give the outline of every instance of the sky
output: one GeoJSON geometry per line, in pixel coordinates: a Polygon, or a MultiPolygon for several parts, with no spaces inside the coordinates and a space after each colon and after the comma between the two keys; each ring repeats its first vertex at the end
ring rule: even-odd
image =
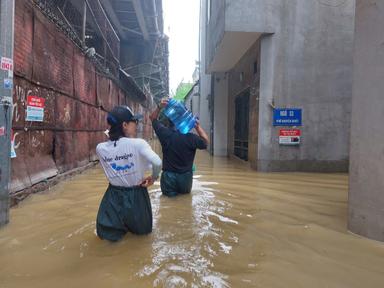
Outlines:
{"type": "Polygon", "coordinates": [[[169,38],[169,54],[170,86],[170,93],[175,92],[178,85],[181,81],[186,82],[192,82],[192,75],[196,66],[196,62],[198,58],[199,28],[199,18],[200,0],[163,0],[164,26],[164,32],[169,38]]]}

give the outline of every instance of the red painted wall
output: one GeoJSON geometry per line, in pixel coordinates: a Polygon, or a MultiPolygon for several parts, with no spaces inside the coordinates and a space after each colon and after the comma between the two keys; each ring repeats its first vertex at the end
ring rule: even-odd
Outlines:
{"type": "Polygon", "coordinates": [[[13,127],[15,134],[15,145],[17,157],[12,160],[12,192],[20,191],[46,179],[84,165],[96,159],[95,148],[98,143],[107,140],[103,132],[107,128],[106,119],[106,112],[119,104],[126,104],[132,107],[134,111],[145,114],[145,120],[143,126],[143,137],[149,139],[152,135],[152,131],[148,117],[148,112],[140,104],[135,102],[110,79],[98,74],[94,66],[70,40],[51,22],[27,0],[16,0],[15,21],[15,37],[14,60],[15,65],[13,127]],[[33,122],[25,121],[26,115],[27,98],[31,95],[45,98],[44,122],[33,122]]]}

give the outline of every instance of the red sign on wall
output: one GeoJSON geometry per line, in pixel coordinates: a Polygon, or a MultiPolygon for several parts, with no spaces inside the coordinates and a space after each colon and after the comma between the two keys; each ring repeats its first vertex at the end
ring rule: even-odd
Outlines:
{"type": "Polygon", "coordinates": [[[297,129],[281,129],[279,135],[279,144],[282,145],[298,145],[300,144],[301,130],[297,129]]]}
{"type": "Polygon", "coordinates": [[[28,96],[27,102],[27,106],[29,106],[43,108],[45,107],[45,98],[34,96],[28,96]]]}
{"type": "Polygon", "coordinates": [[[284,137],[293,136],[301,136],[301,130],[297,129],[281,129],[280,131],[280,135],[278,136],[286,136],[284,137]]]}
{"type": "Polygon", "coordinates": [[[1,57],[1,70],[12,71],[13,69],[13,60],[11,58],[1,57]]]}

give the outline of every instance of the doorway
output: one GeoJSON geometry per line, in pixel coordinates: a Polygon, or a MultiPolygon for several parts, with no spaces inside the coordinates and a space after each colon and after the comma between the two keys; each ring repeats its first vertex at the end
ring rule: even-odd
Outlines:
{"type": "Polygon", "coordinates": [[[249,107],[250,89],[247,89],[236,97],[235,102],[235,125],[234,130],[235,128],[234,135],[235,135],[234,140],[234,155],[238,157],[243,160],[248,161],[249,134],[249,107]]]}

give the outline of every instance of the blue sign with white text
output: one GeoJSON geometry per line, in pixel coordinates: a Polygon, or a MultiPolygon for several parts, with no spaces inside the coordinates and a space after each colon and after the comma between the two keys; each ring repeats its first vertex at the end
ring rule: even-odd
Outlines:
{"type": "Polygon", "coordinates": [[[274,108],[273,121],[273,126],[301,126],[302,124],[302,109],[286,109],[276,108],[275,110],[274,108]]]}
{"type": "Polygon", "coordinates": [[[4,79],[4,89],[13,89],[13,80],[11,79],[4,79]]]}

